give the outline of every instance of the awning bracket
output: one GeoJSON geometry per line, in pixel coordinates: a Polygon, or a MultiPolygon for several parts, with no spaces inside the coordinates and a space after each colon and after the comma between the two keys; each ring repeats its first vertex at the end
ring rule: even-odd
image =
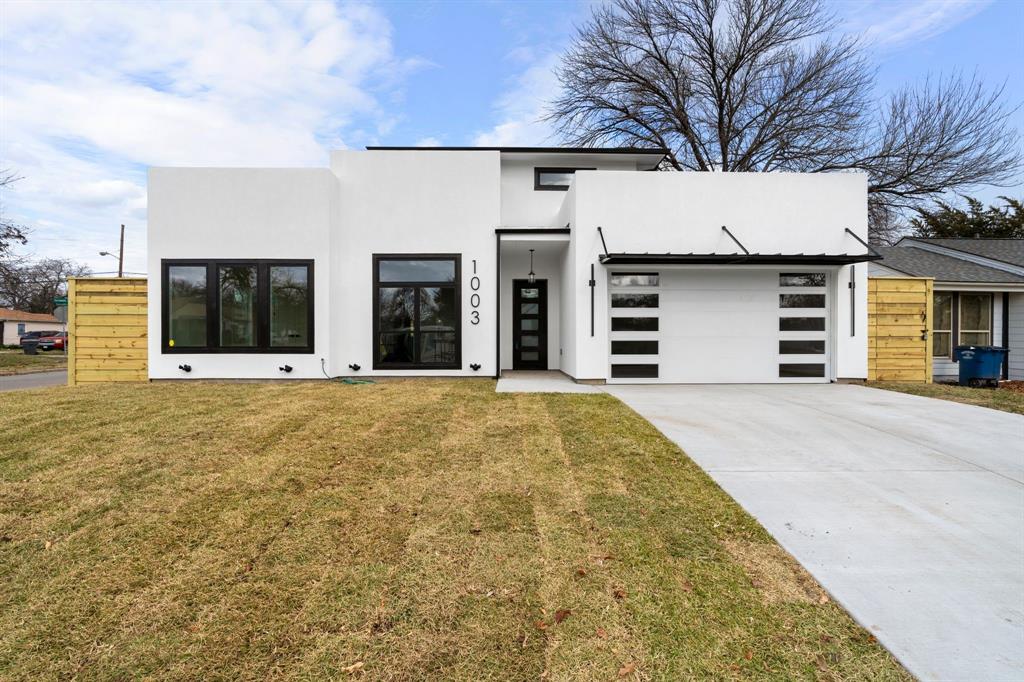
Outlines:
{"type": "Polygon", "coordinates": [[[597,230],[601,239],[602,247],[603,247],[604,255],[607,258],[609,254],[603,233],[602,227],[598,225],[597,230]]]}
{"type": "Polygon", "coordinates": [[[749,255],[750,253],[748,249],[735,237],[727,227],[723,225],[722,230],[743,250],[744,254],[749,255]]]}
{"type": "Polygon", "coordinates": [[[844,228],[845,232],[849,234],[855,238],[859,243],[868,249],[869,253],[874,256],[882,257],[880,253],[869,244],[862,239],[854,232],[848,228],[844,228]]]}

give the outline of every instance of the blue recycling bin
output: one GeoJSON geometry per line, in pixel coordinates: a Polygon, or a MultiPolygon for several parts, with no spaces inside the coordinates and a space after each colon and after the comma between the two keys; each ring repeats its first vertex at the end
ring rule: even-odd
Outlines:
{"type": "Polygon", "coordinates": [[[954,350],[954,356],[959,364],[959,384],[965,386],[979,386],[985,384],[997,384],[1000,378],[1002,365],[1009,351],[1007,348],[988,346],[957,346],[954,350]]]}

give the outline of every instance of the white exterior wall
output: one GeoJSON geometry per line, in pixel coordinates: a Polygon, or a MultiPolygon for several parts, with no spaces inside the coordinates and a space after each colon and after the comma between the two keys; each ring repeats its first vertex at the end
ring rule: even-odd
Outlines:
{"type": "Polygon", "coordinates": [[[387,151],[339,151],[331,155],[331,166],[341,185],[339,215],[343,243],[333,251],[332,259],[338,274],[334,285],[331,376],[352,374],[347,365],[360,364],[358,375],[440,375],[491,376],[495,375],[496,293],[496,236],[500,206],[499,153],[495,151],[387,151]],[[461,254],[461,370],[373,370],[372,323],[373,319],[372,254],[461,254]],[[473,260],[477,261],[477,275],[481,280],[480,324],[472,326],[469,316],[473,260]],[[475,373],[468,365],[478,363],[482,368],[475,373]]]}
{"type": "Polygon", "coordinates": [[[64,324],[56,321],[52,322],[19,321],[15,320],[4,320],[0,322],[3,329],[2,339],[0,339],[0,345],[19,345],[20,339],[18,332],[19,325],[23,324],[25,333],[36,331],[62,331],[66,328],[64,324]]]}
{"type": "MultiPolygon", "coordinates": [[[[597,263],[603,248],[596,228],[602,225],[610,252],[657,253],[732,253],[741,251],[721,228],[725,224],[751,253],[861,253],[865,248],[843,230],[848,228],[867,241],[866,180],[865,174],[617,173],[578,171],[574,185],[576,214],[573,230],[575,277],[572,284],[578,301],[586,300],[590,263],[597,263]]],[[[834,370],[836,378],[867,378],[867,267],[860,263],[856,268],[855,326],[851,335],[848,284],[850,266],[838,268],[830,295],[835,304],[833,317],[836,343],[834,370]]],[[[595,338],[578,333],[573,375],[579,379],[605,378],[609,345],[607,315],[597,316],[595,338]]],[[[589,329],[589,309],[580,307],[575,310],[574,323],[576,330],[589,329]]],[[[607,301],[607,277],[597,277],[597,300],[607,301]]]]}
{"type": "Polygon", "coordinates": [[[602,170],[631,171],[636,172],[637,162],[618,158],[588,154],[559,154],[540,157],[505,156],[501,161],[501,225],[508,227],[565,227],[565,221],[559,222],[559,214],[567,193],[562,191],[538,191],[534,189],[534,167],[594,168],[602,170]]]}
{"type": "Polygon", "coordinates": [[[1009,316],[1009,322],[1008,347],[1010,351],[1009,358],[1009,379],[1016,380],[1024,380],[1024,293],[1010,293],[1008,310],[1009,316]]]}
{"type": "Polygon", "coordinates": [[[337,180],[328,169],[263,169],[151,168],[149,173],[148,224],[148,260],[149,284],[148,355],[150,378],[321,378],[321,358],[328,359],[332,312],[330,249],[332,234],[337,234],[337,214],[332,211],[338,190],[337,180]],[[161,259],[202,259],[289,258],[314,260],[314,354],[190,354],[161,352],[161,259]],[[278,368],[287,363],[294,371],[285,375],[278,368]],[[181,363],[193,366],[189,374],[177,368],[181,363]]]}

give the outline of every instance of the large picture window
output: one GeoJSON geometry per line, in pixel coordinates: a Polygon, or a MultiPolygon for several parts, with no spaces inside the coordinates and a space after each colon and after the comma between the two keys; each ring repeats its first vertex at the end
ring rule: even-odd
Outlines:
{"type": "Polygon", "coordinates": [[[455,369],[461,367],[460,304],[460,258],[456,255],[374,255],[374,368],[425,369],[455,369]]]}
{"type": "Polygon", "coordinates": [[[313,353],[313,302],[312,295],[313,261],[253,260],[188,260],[184,261],[163,261],[163,309],[162,350],[166,353],[313,353]]]}

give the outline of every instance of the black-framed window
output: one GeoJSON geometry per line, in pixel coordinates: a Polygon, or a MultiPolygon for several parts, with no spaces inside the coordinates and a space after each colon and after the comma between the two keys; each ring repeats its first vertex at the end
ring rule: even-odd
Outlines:
{"type": "Polygon", "coordinates": [[[252,259],[188,259],[162,261],[162,353],[314,353],[313,260],[252,259]]]}
{"type": "Polygon", "coordinates": [[[457,369],[461,367],[461,321],[460,256],[456,254],[375,254],[373,258],[374,300],[373,340],[375,369],[457,369]]]}
{"type": "Polygon", "coordinates": [[[564,168],[536,167],[534,171],[535,184],[534,189],[538,191],[566,191],[570,184],[575,173],[580,170],[597,170],[594,168],[564,168]]]}

